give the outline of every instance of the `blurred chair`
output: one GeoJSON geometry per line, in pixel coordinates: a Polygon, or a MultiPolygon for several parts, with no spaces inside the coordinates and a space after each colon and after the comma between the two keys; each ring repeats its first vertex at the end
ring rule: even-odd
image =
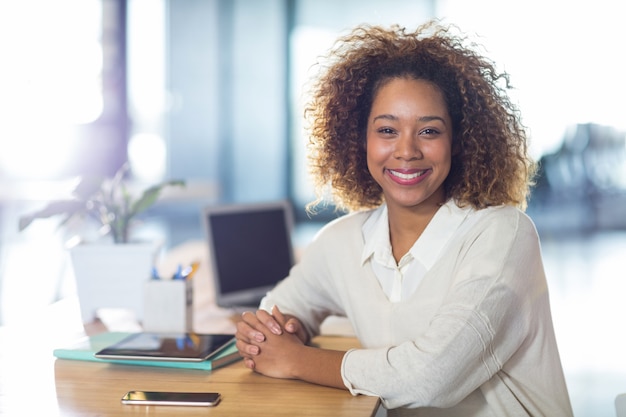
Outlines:
{"type": "Polygon", "coordinates": [[[625,393],[617,395],[615,400],[616,416],[617,417],[626,417],[626,393],[625,393]]]}

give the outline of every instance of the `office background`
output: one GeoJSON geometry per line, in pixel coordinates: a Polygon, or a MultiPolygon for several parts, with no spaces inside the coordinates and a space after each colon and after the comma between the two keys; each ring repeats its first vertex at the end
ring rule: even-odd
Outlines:
{"type": "Polygon", "coordinates": [[[296,209],[299,228],[296,243],[306,244],[312,229],[336,215],[330,208],[310,219],[302,209],[313,197],[307,176],[302,116],[303,90],[316,57],[330,47],[335,37],[358,23],[398,24],[411,28],[432,17],[454,24],[476,37],[500,68],[509,72],[516,90],[512,92],[531,134],[533,155],[542,162],[542,173],[528,210],[542,236],[556,328],[577,417],[611,415],[614,395],[626,390],[626,361],[620,334],[626,310],[623,306],[626,239],[626,103],[626,60],[624,12],[610,0],[589,2],[465,0],[149,0],[0,0],[0,301],[0,324],[13,323],[72,292],[72,273],[64,247],[68,232],[57,228],[55,220],[38,222],[22,233],[17,232],[17,217],[55,197],[67,196],[79,174],[112,174],[123,162],[130,161],[135,182],[148,183],[167,178],[183,178],[189,183],[184,194],[156,205],[139,233],[163,238],[168,248],[203,236],[198,210],[205,204],[290,199],[296,209]]]}

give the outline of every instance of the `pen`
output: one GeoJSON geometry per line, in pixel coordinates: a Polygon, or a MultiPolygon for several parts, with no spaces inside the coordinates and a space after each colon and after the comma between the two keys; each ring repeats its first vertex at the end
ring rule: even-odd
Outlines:
{"type": "Polygon", "coordinates": [[[187,280],[191,279],[197,270],[199,266],[199,262],[193,262],[190,266],[186,267],[182,272],[182,279],[186,279],[187,280]]]}
{"type": "Polygon", "coordinates": [[[182,273],[182,266],[179,264],[176,271],[173,276],[172,279],[177,280],[185,279],[182,273]]]}

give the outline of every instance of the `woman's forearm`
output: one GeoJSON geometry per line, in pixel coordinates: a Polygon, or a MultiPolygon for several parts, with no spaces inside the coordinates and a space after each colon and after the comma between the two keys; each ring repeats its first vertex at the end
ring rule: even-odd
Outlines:
{"type": "Polygon", "coordinates": [[[316,384],[338,388],[346,389],[341,374],[341,367],[345,352],[318,348],[306,345],[309,338],[297,317],[283,315],[276,306],[271,316],[267,311],[259,310],[256,314],[250,313],[244,313],[241,320],[237,325],[237,346],[244,359],[244,364],[255,371],[270,377],[298,379],[316,384]]]}
{"type": "Polygon", "coordinates": [[[345,352],[333,350],[322,349],[309,346],[303,346],[292,360],[294,364],[292,371],[294,378],[313,383],[326,386],[343,389],[347,389],[343,382],[341,374],[341,367],[343,358],[345,352]]]}

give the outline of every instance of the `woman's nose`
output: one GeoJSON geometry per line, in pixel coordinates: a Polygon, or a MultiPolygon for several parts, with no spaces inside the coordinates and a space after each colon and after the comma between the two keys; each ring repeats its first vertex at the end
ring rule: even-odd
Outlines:
{"type": "Polygon", "coordinates": [[[421,159],[423,156],[420,149],[418,139],[411,135],[401,135],[396,143],[395,157],[399,159],[411,160],[416,159],[421,159]]]}

